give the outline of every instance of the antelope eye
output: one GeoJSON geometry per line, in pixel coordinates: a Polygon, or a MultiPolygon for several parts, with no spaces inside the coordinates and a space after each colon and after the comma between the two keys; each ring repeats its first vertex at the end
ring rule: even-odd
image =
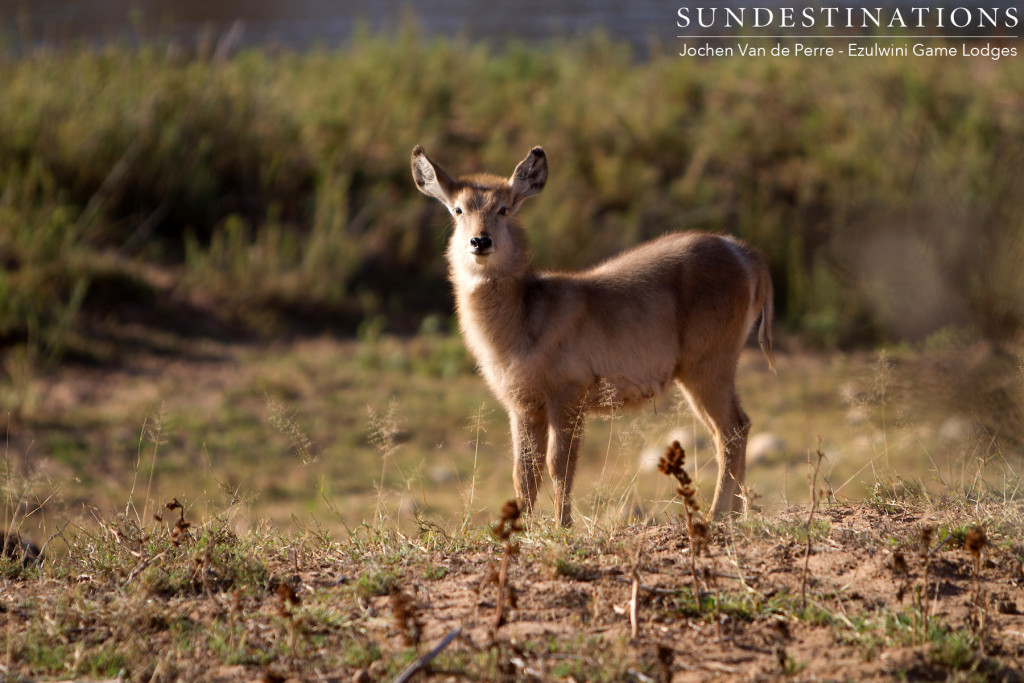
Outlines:
{"type": "Polygon", "coordinates": [[[456,207],[455,209],[455,213],[456,215],[460,215],[464,212],[463,211],[460,207],[456,207]]]}
{"type": "Polygon", "coordinates": [[[503,206],[498,210],[497,214],[503,216],[507,214],[507,207],[503,206]]]}

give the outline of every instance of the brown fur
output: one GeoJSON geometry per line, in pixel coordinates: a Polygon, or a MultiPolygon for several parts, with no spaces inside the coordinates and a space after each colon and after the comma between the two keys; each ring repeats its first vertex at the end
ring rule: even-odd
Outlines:
{"type": "Polygon", "coordinates": [[[513,216],[524,198],[540,192],[547,179],[547,160],[542,148],[534,148],[509,179],[481,174],[453,180],[417,146],[412,155],[413,177],[420,190],[447,205],[455,223],[447,254],[462,333],[489,386],[509,412],[514,450],[514,483],[521,507],[529,512],[534,504],[544,463],[554,482],[557,520],[564,525],[571,524],[571,491],[584,414],[612,406],[635,405],[656,396],[676,381],[715,439],[720,469],[712,508],[716,516],[740,508],[739,485],[744,481],[746,441],[751,425],[734,388],[738,356],[758,315],[761,319],[759,342],[771,366],[772,284],[764,257],[757,251],[732,238],[696,232],[673,233],[638,246],[586,271],[559,273],[532,270],[525,232],[513,216]]]}

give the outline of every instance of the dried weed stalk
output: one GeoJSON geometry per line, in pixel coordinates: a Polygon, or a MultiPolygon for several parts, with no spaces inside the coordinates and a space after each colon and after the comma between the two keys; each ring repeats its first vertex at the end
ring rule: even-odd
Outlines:
{"type": "Polygon", "coordinates": [[[897,592],[897,601],[902,603],[904,598],[910,587],[910,578],[909,567],[907,563],[905,555],[899,551],[893,551],[890,568],[895,576],[899,581],[897,592]]]}
{"type": "Polygon", "coordinates": [[[811,503],[806,524],[806,543],[804,563],[801,580],[801,609],[806,608],[806,590],[809,572],[809,562],[812,546],[812,529],[813,517],[819,503],[819,494],[817,488],[817,480],[824,454],[821,449],[821,439],[815,452],[816,458],[812,475],[809,479],[811,503]]]}
{"type": "Polygon", "coordinates": [[[922,631],[923,636],[927,639],[928,629],[929,595],[930,564],[931,556],[931,545],[934,534],[934,526],[930,525],[924,525],[920,531],[920,555],[924,567],[923,572],[923,580],[922,586],[918,594],[918,604],[921,617],[922,631]]]}
{"type": "Polygon", "coordinates": [[[632,580],[630,607],[629,613],[631,628],[631,638],[635,640],[639,634],[638,602],[640,585],[639,572],[641,557],[641,548],[639,543],[634,550],[631,574],[632,580]]]}
{"type": "Polygon", "coordinates": [[[982,647],[984,649],[987,617],[986,601],[982,590],[980,578],[983,555],[989,544],[985,530],[982,525],[977,525],[970,530],[966,537],[964,547],[970,554],[974,561],[973,591],[972,602],[975,609],[975,628],[981,640],[982,647]]]}
{"type": "Polygon", "coordinates": [[[472,474],[461,532],[468,531],[471,519],[471,513],[475,499],[475,493],[479,471],[478,466],[478,459],[484,433],[487,431],[487,424],[489,413],[485,408],[487,404],[481,403],[474,414],[469,428],[474,432],[473,445],[474,450],[472,474]]]}
{"type": "Polygon", "coordinates": [[[517,595],[515,589],[508,583],[507,578],[508,567],[512,557],[518,554],[520,549],[519,543],[513,541],[513,535],[524,530],[521,519],[521,512],[516,501],[510,500],[504,504],[498,523],[492,528],[492,534],[503,543],[503,550],[500,565],[496,570],[492,564],[483,584],[495,583],[497,592],[495,613],[491,627],[494,633],[506,622],[505,611],[506,602],[514,610],[517,605],[517,595]]]}
{"type": "MultiPolygon", "coordinates": [[[[913,587],[914,596],[913,605],[916,611],[912,613],[914,621],[913,628],[915,642],[925,642],[928,636],[930,573],[930,563],[933,550],[932,543],[935,527],[931,525],[924,525],[919,529],[918,544],[918,553],[923,569],[921,583],[913,587]]],[[[895,577],[899,582],[897,590],[897,600],[902,603],[903,599],[912,588],[912,575],[906,555],[899,551],[893,551],[892,556],[891,569],[895,577]]]]}
{"type": "Polygon", "coordinates": [[[696,562],[697,555],[704,549],[709,541],[708,525],[699,517],[700,506],[696,499],[696,489],[691,478],[684,468],[685,460],[685,451],[678,441],[673,441],[659,461],[658,468],[660,472],[668,476],[675,477],[679,484],[676,493],[684,499],[683,511],[691,547],[690,559],[694,598],[699,611],[700,607],[700,590],[696,562]]]}
{"type": "Polygon", "coordinates": [[[286,582],[281,582],[276,589],[276,593],[279,599],[278,610],[278,615],[284,620],[288,630],[289,636],[289,647],[294,657],[296,653],[297,643],[297,632],[300,625],[298,618],[295,613],[297,608],[301,604],[301,600],[296,591],[294,586],[286,582]]]}
{"type": "Polygon", "coordinates": [[[674,651],[671,646],[662,643],[658,643],[656,653],[658,663],[656,670],[658,674],[658,680],[664,683],[669,683],[672,678],[674,651]]]}
{"type": "Polygon", "coordinates": [[[286,582],[281,582],[276,589],[276,593],[279,599],[278,612],[279,616],[290,620],[294,618],[294,609],[301,604],[301,599],[298,595],[294,586],[286,582]]]}
{"type": "Polygon", "coordinates": [[[964,546],[967,551],[971,554],[975,564],[975,581],[978,582],[980,576],[982,556],[985,549],[988,545],[987,535],[983,526],[979,525],[972,528],[968,533],[965,539],[964,546]]]}
{"type": "Polygon", "coordinates": [[[400,589],[396,589],[390,596],[391,611],[395,626],[401,635],[404,644],[409,647],[418,647],[421,640],[423,625],[416,606],[412,599],[400,589]]]}
{"type": "MultiPolygon", "coordinates": [[[[191,524],[185,520],[184,506],[175,498],[165,504],[165,508],[169,511],[179,510],[179,518],[175,523],[170,533],[171,540],[174,546],[178,546],[187,539],[191,524]]],[[[155,513],[154,518],[158,521],[162,521],[161,515],[155,513]]]]}

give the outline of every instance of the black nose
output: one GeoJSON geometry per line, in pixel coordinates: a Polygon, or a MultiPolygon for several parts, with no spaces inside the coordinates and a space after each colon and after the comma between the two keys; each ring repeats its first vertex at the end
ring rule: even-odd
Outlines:
{"type": "Polygon", "coordinates": [[[477,237],[470,238],[470,244],[476,251],[485,251],[491,248],[492,244],[492,239],[488,236],[481,236],[477,237]]]}

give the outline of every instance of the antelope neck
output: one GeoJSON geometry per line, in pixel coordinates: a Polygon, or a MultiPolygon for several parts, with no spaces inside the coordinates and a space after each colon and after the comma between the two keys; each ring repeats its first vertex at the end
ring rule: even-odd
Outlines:
{"type": "Polygon", "coordinates": [[[520,333],[525,323],[525,278],[484,279],[468,286],[457,286],[456,293],[457,304],[460,312],[472,318],[474,328],[483,332],[480,339],[498,353],[511,352],[521,337],[520,333]]]}

